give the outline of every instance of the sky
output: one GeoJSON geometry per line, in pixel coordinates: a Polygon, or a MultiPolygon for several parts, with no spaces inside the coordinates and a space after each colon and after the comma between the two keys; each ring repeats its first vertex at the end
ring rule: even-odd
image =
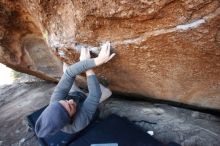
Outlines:
{"type": "Polygon", "coordinates": [[[0,85],[11,84],[12,84],[14,79],[13,76],[13,70],[0,63],[0,85]]]}

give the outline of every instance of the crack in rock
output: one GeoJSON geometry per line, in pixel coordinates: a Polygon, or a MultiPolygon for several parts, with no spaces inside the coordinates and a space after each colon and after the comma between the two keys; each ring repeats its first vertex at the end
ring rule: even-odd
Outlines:
{"type": "Polygon", "coordinates": [[[113,45],[130,44],[137,44],[144,41],[145,40],[150,37],[155,36],[156,36],[172,32],[179,31],[186,31],[186,30],[198,27],[202,24],[203,24],[209,20],[213,19],[215,17],[220,14],[220,8],[219,8],[215,10],[216,11],[212,13],[207,15],[202,18],[197,20],[190,23],[186,23],[184,24],[178,25],[174,27],[166,29],[161,29],[149,32],[146,32],[139,36],[139,37],[127,39],[120,41],[116,41],[112,43],[113,45]]]}
{"type": "MultiPolygon", "coordinates": [[[[149,32],[146,32],[139,36],[140,37],[132,38],[128,38],[123,40],[110,42],[112,43],[110,44],[114,47],[118,45],[122,45],[122,44],[126,45],[131,44],[138,44],[146,40],[147,38],[173,32],[178,31],[186,31],[190,29],[196,28],[217,16],[220,14],[220,8],[217,8],[214,12],[209,14],[205,16],[200,19],[187,23],[181,24],[171,28],[165,29],[161,29],[149,32]]],[[[97,47],[91,46],[87,44],[78,43],[71,38],[72,39],[66,39],[65,43],[59,43],[63,41],[61,41],[57,40],[55,36],[52,34],[49,39],[48,42],[52,48],[71,48],[77,51],[78,52],[80,52],[81,48],[84,47],[89,48],[90,51],[96,54],[98,54],[100,50],[100,47],[97,47]]],[[[65,55],[64,53],[59,51],[58,53],[59,53],[61,57],[65,57],[65,55]]]]}

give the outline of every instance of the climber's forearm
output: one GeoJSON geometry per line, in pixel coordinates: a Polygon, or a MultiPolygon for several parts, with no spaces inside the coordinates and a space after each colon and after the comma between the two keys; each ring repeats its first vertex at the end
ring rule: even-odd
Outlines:
{"type": "Polygon", "coordinates": [[[96,66],[94,59],[88,59],[81,61],[74,64],[68,67],[60,80],[53,93],[51,97],[50,103],[51,102],[62,100],[65,99],[65,98],[68,94],[75,79],[76,75],[77,75],[83,72],[96,66]]]}
{"type": "Polygon", "coordinates": [[[93,103],[98,104],[99,99],[101,95],[99,94],[101,94],[101,90],[100,87],[99,82],[94,72],[92,71],[94,70],[89,69],[91,70],[87,70],[86,73],[87,78],[87,82],[89,93],[86,100],[85,101],[89,100],[90,101],[92,102],[90,103],[95,102],[93,103]]]}

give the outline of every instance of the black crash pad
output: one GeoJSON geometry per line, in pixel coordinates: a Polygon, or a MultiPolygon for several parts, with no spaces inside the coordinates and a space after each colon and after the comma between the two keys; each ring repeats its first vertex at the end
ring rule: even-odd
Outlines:
{"type": "MultiPolygon", "coordinates": [[[[64,133],[61,131],[54,135],[50,137],[44,138],[40,138],[38,139],[41,145],[44,146],[89,146],[98,144],[98,146],[101,146],[101,144],[108,144],[114,146],[163,146],[163,144],[148,134],[143,131],[138,127],[125,118],[120,117],[116,115],[111,115],[106,118],[102,120],[97,120],[99,119],[94,120],[90,125],[80,132],[76,134],[70,134],[64,133]]],[[[27,117],[29,125],[33,129],[38,118],[42,112],[46,107],[43,107],[43,108],[36,111],[27,117]]],[[[178,144],[174,143],[170,143],[170,144],[166,146],[179,146],[178,144]]]]}
{"type": "Polygon", "coordinates": [[[118,146],[163,146],[163,144],[148,134],[143,131],[125,118],[122,118],[118,116],[114,115],[111,115],[107,117],[107,118],[100,122],[95,123],[91,126],[74,141],[69,145],[72,146],[89,146],[93,144],[118,144],[118,146]]]}

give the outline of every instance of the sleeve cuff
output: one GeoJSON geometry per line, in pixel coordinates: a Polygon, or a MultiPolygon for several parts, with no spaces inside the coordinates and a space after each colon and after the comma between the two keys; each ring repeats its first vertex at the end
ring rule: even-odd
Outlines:
{"type": "Polygon", "coordinates": [[[86,62],[87,66],[89,66],[89,68],[95,67],[96,65],[94,59],[87,59],[86,62]]]}

